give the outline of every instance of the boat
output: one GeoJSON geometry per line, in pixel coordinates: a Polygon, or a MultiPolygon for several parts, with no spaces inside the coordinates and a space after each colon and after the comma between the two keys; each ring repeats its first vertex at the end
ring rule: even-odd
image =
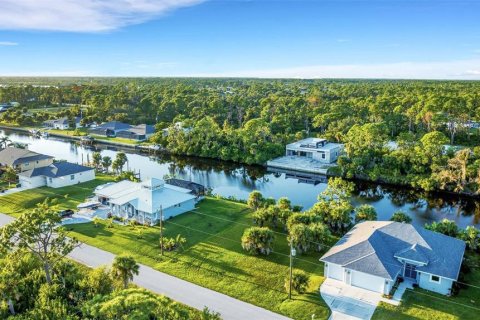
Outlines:
{"type": "Polygon", "coordinates": [[[82,203],[78,205],[77,206],[78,209],[88,209],[88,208],[92,209],[99,208],[97,207],[101,205],[101,203],[97,201],[91,201],[83,203],[82,203]]]}

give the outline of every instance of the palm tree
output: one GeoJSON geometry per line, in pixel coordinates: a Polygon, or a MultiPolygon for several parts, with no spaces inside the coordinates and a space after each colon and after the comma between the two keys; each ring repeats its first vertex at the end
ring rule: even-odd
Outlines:
{"type": "Polygon", "coordinates": [[[92,155],[92,161],[96,169],[98,169],[102,161],[102,157],[100,153],[101,152],[94,152],[92,155]]]}
{"type": "Polygon", "coordinates": [[[113,276],[119,278],[122,282],[125,290],[128,286],[129,282],[133,280],[134,275],[139,275],[139,266],[136,261],[132,256],[126,255],[120,255],[115,257],[112,266],[112,272],[113,276]]]}
{"type": "Polygon", "coordinates": [[[115,161],[117,162],[120,172],[124,171],[123,170],[124,165],[127,163],[128,159],[125,153],[121,152],[120,152],[116,154],[116,158],[115,161]]]}
{"type": "Polygon", "coordinates": [[[2,136],[4,137],[0,137],[0,147],[1,149],[5,149],[12,141],[6,136],[2,136]]]}
{"type": "Polygon", "coordinates": [[[251,227],[246,229],[241,239],[241,244],[244,250],[252,254],[262,254],[267,255],[271,253],[272,251],[274,236],[273,232],[268,228],[264,227],[251,227]]]}
{"type": "Polygon", "coordinates": [[[111,158],[108,156],[104,156],[102,159],[102,166],[106,171],[108,174],[108,168],[111,166],[112,162],[111,158]]]}

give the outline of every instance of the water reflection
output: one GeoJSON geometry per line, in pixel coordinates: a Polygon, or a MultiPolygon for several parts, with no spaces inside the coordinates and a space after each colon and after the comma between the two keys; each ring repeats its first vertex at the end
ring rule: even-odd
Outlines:
{"type": "MultiPolygon", "coordinates": [[[[291,199],[293,204],[300,205],[305,209],[310,208],[317,200],[317,196],[326,188],[326,180],[324,176],[274,170],[256,166],[242,166],[231,162],[200,158],[165,155],[155,156],[140,154],[131,149],[124,150],[127,156],[129,169],[140,173],[142,178],[172,176],[203,184],[214,192],[227,197],[232,196],[245,200],[253,189],[259,190],[267,197],[279,198],[285,196],[291,199]]],[[[402,210],[410,214],[415,224],[421,225],[446,218],[453,220],[461,227],[474,224],[480,227],[480,203],[471,199],[442,194],[429,194],[410,189],[386,186],[363,182],[356,182],[356,188],[355,193],[351,200],[354,205],[366,203],[373,205],[377,209],[379,219],[384,220],[388,219],[395,211],[402,210]]],[[[92,159],[92,153],[97,150],[104,156],[115,157],[118,148],[99,146],[95,147],[78,145],[77,143],[53,138],[45,139],[35,139],[30,136],[9,131],[0,131],[0,135],[8,135],[11,140],[16,142],[27,143],[30,150],[47,154],[62,159],[77,163],[85,163],[88,159],[92,159]]]]}

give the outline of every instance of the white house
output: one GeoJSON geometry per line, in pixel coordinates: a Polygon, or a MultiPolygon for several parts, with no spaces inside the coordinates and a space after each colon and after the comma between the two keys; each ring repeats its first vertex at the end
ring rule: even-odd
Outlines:
{"type": "Polygon", "coordinates": [[[344,145],[342,144],[328,142],[326,139],[318,138],[308,138],[292,143],[291,143],[286,146],[286,156],[298,156],[302,157],[311,158],[318,161],[322,163],[332,163],[336,161],[339,156],[343,153],[344,145]]]}
{"type": "Polygon", "coordinates": [[[110,206],[111,212],[113,215],[127,219],[133,219],[141,223],[153,225],[159,221],[162,213],[164,220],[194,209],[197,197],[193,194],[191,190],[167,184],[162,180],[153,178],[143,182],[134,182],[126,180],[98,188],[94,192],[99,202],[110,206]]]}
{"type": "Polygon", "coordinates": [[[398,277],[417,284],[421,288],[443,294],[450,294],[453,283],[458,279],[466,244],[461,240],[414,226],[410,224],[388,221],[366,221],[356,225],[333,246],[320,260],[325,263],[324,277],[335,279],[350,285],[384,294],[389,294],[398,277]]]}
{"type": "Polygon", "coordinates": [[[80,165],[63,161],[61,162],[56,162],[50,165],[43,167],[39,167],[31,170],[20,172],[18,175],[21,186],[25,188],[33,188],[46,186],[54,188],[58,188],[77,184],[93,180],[95,179],[95,172],[93,168],[87,167],[80,165]]]}
{"type": "MultiPolygon", "coordinates": [[[[63,118],[51,120],[44,121],[43,126],[46,128],[64,130],[70,129],[70,121],[68,117],[63,117],[63,118]]],[[[81,126],[80,122],[81,118],[76,116],[74,120],[75,124],[75,128],[80,128],[81,126]]]]}

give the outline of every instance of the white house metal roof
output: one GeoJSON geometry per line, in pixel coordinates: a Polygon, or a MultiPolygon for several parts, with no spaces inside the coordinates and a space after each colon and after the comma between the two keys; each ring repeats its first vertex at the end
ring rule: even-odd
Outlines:
{"type": "Polygon", "coordinates": [[[125,180],[96,191],[95,195],[109,198],[110,203],[118,205],[123,205],[129,203],[134,206],[137,210],[149,213],[156,213],[160,208],[166,209],[182,203],[196,198],[196,196],[190,193],[191,190],[178,187],[167,184],[162,180],[154,178],[140,183],[125,180]]]}

